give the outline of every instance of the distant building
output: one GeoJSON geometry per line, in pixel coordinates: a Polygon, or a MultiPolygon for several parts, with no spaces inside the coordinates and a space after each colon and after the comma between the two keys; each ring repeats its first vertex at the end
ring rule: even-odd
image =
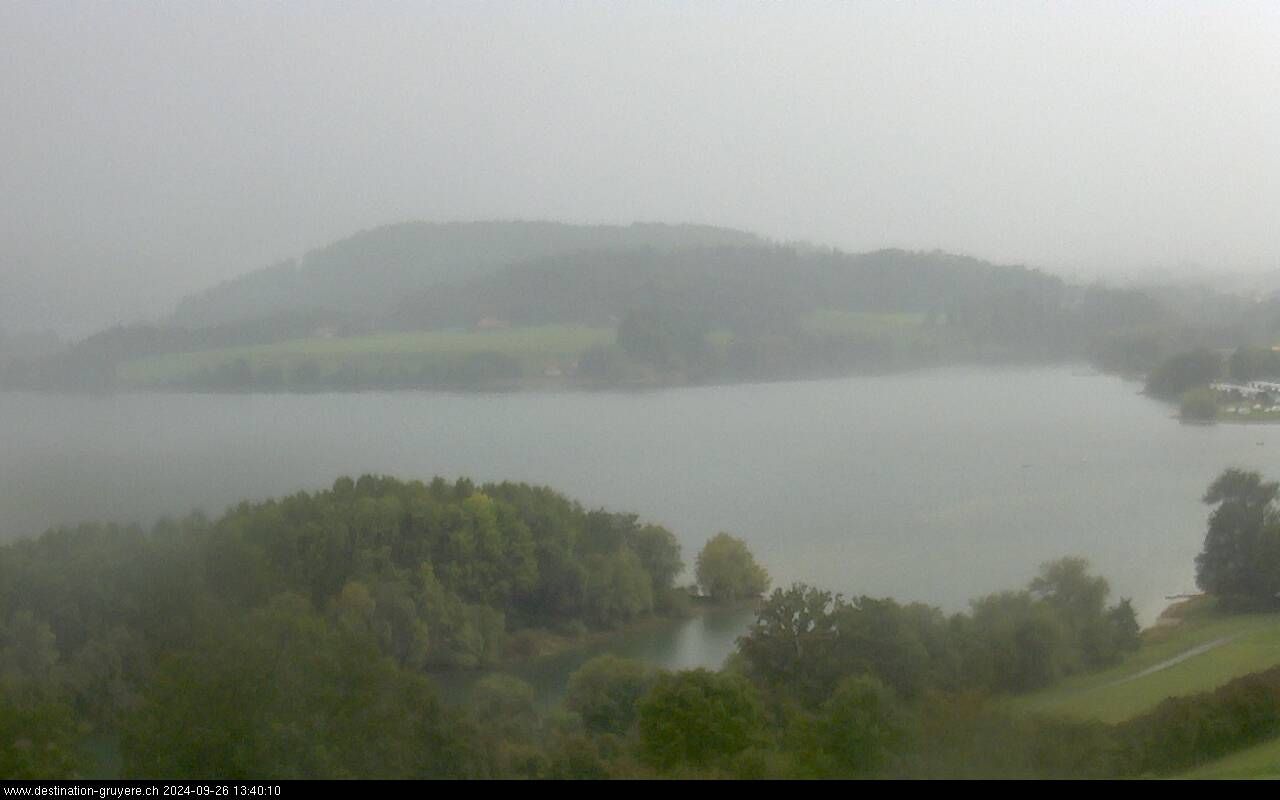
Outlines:
{"type": "Polygon", "coordinates": [[[1211,384],[1211,388],[1218,392],[1243,398],[1254,398],[1266,395],[1280,395],[1280,383],[1261,381],[1252,381],[1247,383],[1216,382],[1211,384]]]}

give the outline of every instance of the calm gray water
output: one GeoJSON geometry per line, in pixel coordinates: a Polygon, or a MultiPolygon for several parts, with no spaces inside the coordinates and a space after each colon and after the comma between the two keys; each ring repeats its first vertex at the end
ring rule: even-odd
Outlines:
{"type": "MultiPolygon", "coordinates": [[[[708,536],[725,529],[745,538],[780,583],[802,580],[852,594],[890,595],[959,610],[975,595],[1024,584],[1042,561],[1070,553],[1086,556],[1151,620],[1168,595],[1193,589],[1193,558],[1202,542],[1206,511],[1197,498],[1225,465],[1247,466],[1280,478],[1280,428],[1268,426],[1189,426],[1170,419],[1170,408],[1140,396],[1132,383],[1067,368],[936,370],[896,376],[626,393],[235,395],[124,395],[95,397],[0,394],[0,536],[32,535],[50,525],[92,518],[147,521],[199,507],[213,514],[236,500],[328,486],[337,475],[379,472],[411,477],[470,475],[478,480],[513,479],[549,484],[589,505],[632,511],[667,525],[681,537],[688,561],[708,536]]],[[[677,666],[719,663],[733,639],[699,634],[696,621],[670,632],[648,652],[653,661],[677,666]]]]}

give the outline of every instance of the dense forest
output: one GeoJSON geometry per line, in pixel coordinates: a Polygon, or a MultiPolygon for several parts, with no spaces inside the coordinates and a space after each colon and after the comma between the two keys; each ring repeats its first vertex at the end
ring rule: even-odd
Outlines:
{"type": "MultiPolygon", "coordinates": [[[[1076,557],[1048,563],[1026,587],[977,599],[963,614],[882,598],[846,597],[799,583],[764,598],[725,671],[664,672],[613,656],[597,657],[573,675],[562,707],[540,711],[527,684],[499,673],[479,680],[465,708],[443,703],[430,680],[433,670],[498,666],[537,653],[544,637],[614,629],[653,614],[686,615],[697,594],[724,602],[763,594],[770,580],[740,540],[714,535],[696,559],[696,587],[677,587],[685,562],[672,532],[629,515],[587,510],[549,489],[519,484],[425,483],[365,476],[337,481],[330,490],[235,506],[215,520],[196,515],[142,529],[101,525],[56,530],[0,548],[0,776],[21,777],[103,774],[179,777],[536,777],[1112,776],[1167,773],[1280,732],[1280,680],[1273,671],[1239,680],[1208,694],[1178,698],[1118,726],[1011,713],[997,700],[1117,663],[1140,644],[1137,620],[1127,599],[1109,605],[1109,584],[1076,557]]],[[[1215,508],[1198,570],[1202,587],[1242,604],[1275,604],[1276,486],[1254,474],[1228,470],[1204,497],[1215,508]]]]}
{"type": "Polygon", "coordinates": [[[812,246],[769,243],[739,231],[695,226],[639,225],[624,227],[495,222],[442,224],[412,223],[373,229],[313,252],[299,262],[263,269],[186,299],[163,323],[120,326],[94,334],[55,353],[39,352],[0,359],[0,384],[11,388],[88,390],[141,389],[296,391],[384,388],[509,389],[535,382],[592,386],[642,385],[779,379],[902,369],[946,363],[1089,360],[1107,370],[1142,374],[1180,350],[1270,345],[1280,313],[1276,304],[1194,290],[1144,290],[1074,285],[1036,270],[936,252],[880,251],[856,255],[812,246]],[[546,327],[588,332],[571,342],[545,341],[546,327]],[[409,336],[422,332],[472,333],[445,341],[409,336]],[[505,344],[484,335],[493,330],[507,331],[505,344]]]}
{"type": "Polygon", "coordinates": [[[170,319],[174,327],[203,328],[270,318],[280,314],[321,309],[358,319],[380,316],[402,298],[440,285],[477,278],[515,263],[581,251],[638,248],[670,249],[683,247],[750,246],[762,243],[755,235],[731,229],[694,225],[635,224],[627,226],[580,225],[546,222],[497,221],[454,223],[407,222],[368,230],[310,252],[299,261],[288,261],[255,271],[184,299],[170,319]]]}
{"type": "MultiPolygon", "coordinates": [[[[0,548],[0,691],[10,723],[51,731],[35,752],[5,736],[0,747],[0,775],[65,774],[75,757],[71,744],[89,731],[117,739],[133,774],[191,774],[194,769],[251,774],[259,767],[236,761],[241,722],[228,718],[211,741],[202,725],[184,734],[189,754],[166,744],[177,726],[227,703],[226,713],[265,714],[273,726],[302,726],[262,747],[300,747],[315,752],[290,754],[279,768],[306,774],[435,774],[452,763],[429,737],[445,735],[449,718],[421,678],[423,670],[483,667],[537,654],[545,639],[611,629],[653,614],[687,614],[692,593],[674,586],[684,567],[676,537],[660,526],[641,524],[634,515],[588,511],[549,489],[513,484],[477,486],[465,480],[427,484],[366,476],[336,481],[332,490],[237,506],[213,522],[199,515],[158,522],[150,531],[100,524],[57,530],[0,548]],[[322,735],[308,727],[330,712],[322,735]],[[391,744],[403,751],[375,755],[375,748],[391,744]],[[346,710],[307,704],[336,702],[346,710]]],[[[697,573],[709,597],[726,600],[763,591],[764,574],[734,538],[722,533],[699,559],[697,573]]]]}

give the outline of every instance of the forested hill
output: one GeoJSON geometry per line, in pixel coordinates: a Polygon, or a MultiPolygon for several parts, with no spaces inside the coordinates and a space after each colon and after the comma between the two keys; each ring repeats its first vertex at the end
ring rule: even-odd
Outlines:
{"type": "Polygon", "coordinates": [[[1036,269],[952,254],[889,249],[857,254],[809,245],[781,245],[736,230],[690,225],[581,226],[536,222],[405,223],[367,231],[315,251],[302,260],[259,271],[187,299],[165,324],[124,326],[100,332],[51,357],[0,360],[0,385],[8,388],[90,390],[304,391],[408,388],[497,389],[555,385],[664,385],[824,376],[967,362],[1091,360],[1103,368],[1141,374],[1172,353],[1196,347],[1220,348],[1271,344],[1280,302],[1260,303],[1232,297],[1188,298],[1175,294],[1074,284],[1036,269]]]}
{"type": "Polygon", "coordinates": [[[400,298],[439,284],[472,280],[519,261],[589,250],[647,247],[662,250],[682,247],[762,244],[756,235],[731,229],[687,224],[575,225],[551,222],[483,221],[451,223],[409,222],[374,228],[312,251],[298,261],[291,260],[252,272],[182,300],[170,322],[177,327],[200,328],[273,316],[282,312],[327,311],[363,316],[382,314],[400,298]]]}
{"type": "Polygon", "coordinates": [[[761,245],[702,247],[663,251],[647,248],[585,251],[534,259],[458,285],[438,286],[400,299],[389,319],[390,327],[407,330],[474,325],[479,317],[497,318],[514,325],[558,323],[611,324],[635,309],[661,308],[699,317],[702,323],[741,334],[784,330],[815,309],[863,312],[952,315],[957,317],[1005,301],[1032,305],[1037,316],[1055,313],[1073,300],[1065,283],[1054,276],[1017,266],[998,266],[978,259],[941,252],[917,252],[892,249],[856,254],[827,249],[761,245]]]}

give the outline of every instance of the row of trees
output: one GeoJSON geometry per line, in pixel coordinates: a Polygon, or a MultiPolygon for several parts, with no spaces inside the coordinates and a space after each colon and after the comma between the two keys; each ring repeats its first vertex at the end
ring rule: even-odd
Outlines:
{"type": "Polygon", "coordinates": [[[1139,628],[1132,604],[1126,599],[1108,608],[1106,579],[1090,574],[1083,559],[1069,558],[1047,564],[1026,590],[999,593],[974,601],[970,613],[947,616],[933,607],[866,597],[851,600],[802,584],[774,592],[739,647],[744,669],[763,684],[802,704],[817,704],[847,678],[869,675],[908,699],[936,690],[956,691],[1015,692],[1045,687],[1065,676],[1114,664],[1139,644],[1139,628]]]}

